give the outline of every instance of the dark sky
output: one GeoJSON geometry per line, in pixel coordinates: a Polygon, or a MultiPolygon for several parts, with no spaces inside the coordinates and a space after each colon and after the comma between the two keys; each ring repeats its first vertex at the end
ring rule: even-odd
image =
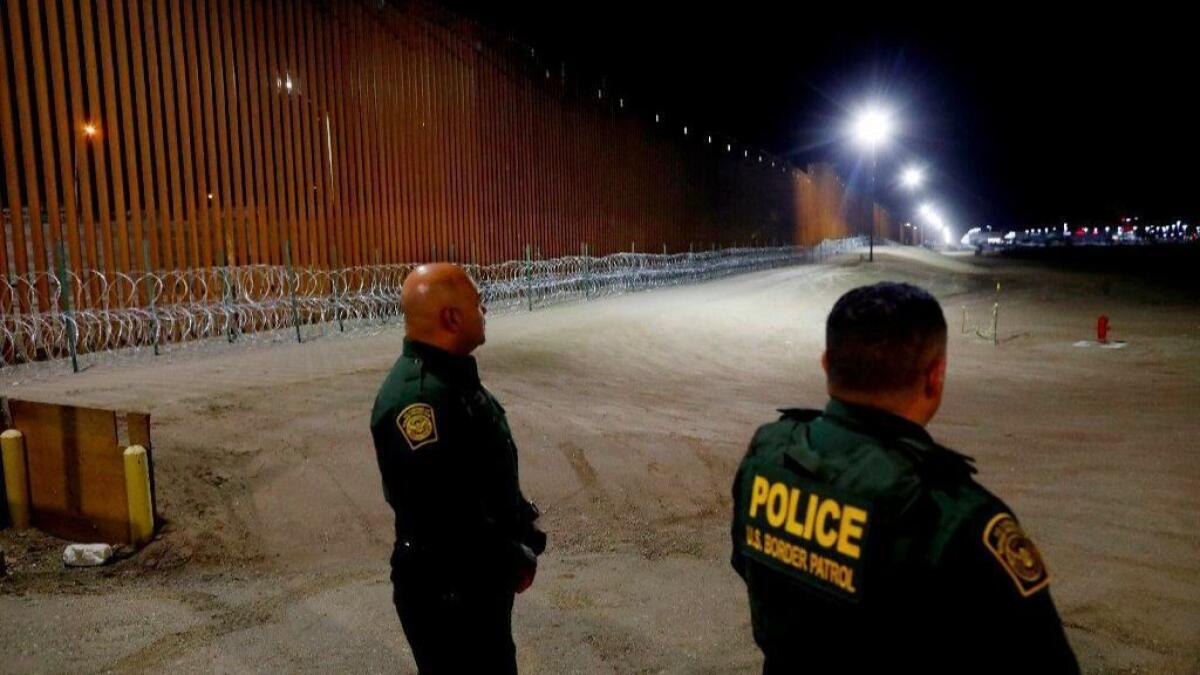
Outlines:
{"type": "Polygon", "coordinates": [[[959,231],[979,223],[1007,227],[1074,222],[1106,222],[1127,214],[1172,220],[1200,218],[1200,51],[1191,19],[1181,13],[1140,16],[1126,7],[1121,14],[1106,14],[1100,5],[1056,13],[1041,8],[991,4],[974,7],[1004,8],[1002,13],[950,7],[940,11],[881,9],[858,3],[718,3],[706,10],[701,3],[675,4],[615,1],[600,3],[446,0],[444,4],[538,49],[565,59],[570,70],[606,77],[611,88],[706,131],[713,129],[805,164],[815,160],[837,161],[847,175],[854,171],[854,157],[839,130],[848,109],[875,95],[892,102],[904,133],[880,159],[880,195],[902,217],[910,217],[915,202],[890,181],[909,160],[927,164],[930,177],[925,198],[937,204],[959,231]]]}

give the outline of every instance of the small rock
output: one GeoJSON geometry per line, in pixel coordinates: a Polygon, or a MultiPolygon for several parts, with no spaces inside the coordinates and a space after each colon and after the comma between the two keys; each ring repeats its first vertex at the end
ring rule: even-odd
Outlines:
{"type": "Polygon", "coordinates": [[[152,569],[157,567],[170,548],[170,544],[165,539],[157,538],[142,549],[139,553],[142,566],[148,569],[152,569]]]}
{"type": "Polygon", "coordinates": [[[155,566],[160,569],[169,569],[181,566],[187,563],[192,558],[193,554],[192,548],[186,544],[179,546],[173,546],[169,548],[155,566]]]}
{"type": "Polygon", "coordinates": [[[65,547],[62,558],[65,566],[72,567],[87,567],[104,565],[113,557],[113,548],[107,544],[72,544],[65,547]]]}

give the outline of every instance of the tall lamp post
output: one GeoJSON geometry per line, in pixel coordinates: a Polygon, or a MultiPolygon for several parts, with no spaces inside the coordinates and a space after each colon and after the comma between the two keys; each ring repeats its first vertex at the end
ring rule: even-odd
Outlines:
{"type": "Polygon", "coordinates": [[[851,123],[851,134],[856,144],[870,153],[869,206],[869,261],[873,261],[875,184],[878,148],[887,142],[893,132],[893,124],[890,111],[877,105],[869,105],[856,113],[851,123]]]}
{"type": "MultiPolygon", "coordinates": [[[[919,166],[911,165],[904,169],[900,176],[900,184],[911,193],[915,193],[924,183],[924,172],[919,166]]],[[[915,229],[909,228],[914,230],[910,234],[910,244],[915,244],[915,229]]]]}

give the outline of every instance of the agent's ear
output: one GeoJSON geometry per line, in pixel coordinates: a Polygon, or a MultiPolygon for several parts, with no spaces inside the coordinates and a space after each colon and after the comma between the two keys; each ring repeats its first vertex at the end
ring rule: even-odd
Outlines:
{"type": "Polygon", "coordinates": [[[930,365],[925,374],[924,389],[925,396],[930,399],[940,399],[944,391],[946,367],[947,363],[946,356],[944,353],[930,365]]]}
{"type": "Polygon", "coordinates": [[[828,377],[829,372],[828,351],[823,351],[820,359],[822,367],[827,377],[828,377]]]}
{"type": "Polygon", "coordinates": [[[451,333],[459,333],[462,329],[462,315],[459,309],[455,307],[444,307],[440,313],[440,319],[443,329],[451,333]]]}

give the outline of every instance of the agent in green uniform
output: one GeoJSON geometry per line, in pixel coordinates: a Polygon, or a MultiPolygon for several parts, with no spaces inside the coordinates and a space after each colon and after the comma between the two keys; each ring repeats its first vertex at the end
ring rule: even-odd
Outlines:
{"type": "Polygon", "coordinates": [[[852,290],[839,299],[828,317],[824,357],[830,400],[824,410],[784,410],[780,420],[759,428],[733,482],[732,565],[747,584],[755,640],[765,655],[764,673],[954,672],[1078,673],[1078,666],[1049,593],[1049,573],[1036,547],[1020,526],[1010,508],[973,480],[973,460],[937,444],[924,429],[940,407],[946,368],[946,325],[939,303],[925,291],[908,284],[882,283],[852,290]]]}
{"type": "Polygon", "coordinates": [[[511,614],[514,596],[531,586],[546,536],[534,526],[538,509],[520,493],[517,452],[502,406],[480,381],[472,351],[485,342],[485,309],[477,286],[457,264],[433,264],[420,266],[406,277],[401,300],[407,327],[403,351],[378,392],[370,422],[385,496],[395,513],[396,542],[391,560],[395,605],[421,675],[445,673],[516,673],[515,649],[511,634],[511,614]]]}

